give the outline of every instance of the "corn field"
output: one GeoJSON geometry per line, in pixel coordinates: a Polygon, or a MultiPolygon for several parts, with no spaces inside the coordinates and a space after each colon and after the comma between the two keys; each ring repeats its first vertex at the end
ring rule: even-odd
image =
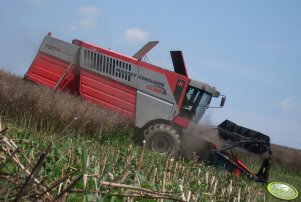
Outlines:
{"type": "MultiPolygon", "coordinates": [[[[58,93],[46,88],[24,81],[20,78],[6,72],[0,71],[0,116],[3,120],[0,124],[0,201],[160,201],[258,201],[275,201],[266,193],[264,185],[253,182],[242,176],[238,178],[227,172],[199,163],[196,159],[188,162],[180,158],[173,157],[172,152],[167,155],[158,155],[145,150],[144,146],[140,147],[133,145],[132,137],[133,135],[132,122],[121,116],[86,102],[79,98],[62,92],[58,93]]],[[[272,164],[272,177],[279,177],[295,182],[301,189],[301,178],[300,169],[297,164],[286,163],[295,167],[293,172],[280,164],[274,172],[272,164]]],[[[297,157],[301,152],[291,152],[297,157]]],[[[282,152],[278,157],[284,156],[282,152]]]]}
{"type": "Polygon", "coordinates": [[[147,200],[156,201],[208,201],[265,201],[265,191],[259,186],[255,188],[247,184],[242,187],[238,179],[232,180],[231,174],[219,171],[194,161],[186,162],[180,159],[174,159],[172,153],[164,156],[149,153],[142,147],[137,148],[130,145],[121,149],[115,149],[107,145],[101,145],[96,152],[92,150],[96,145],[88,141],[79,141],[73,138],[69,138],[62,141],[55,138],[52,143],[42,144],[26,138],[26,133],[21,132],[16,139],[9,138],[7,127],[1,131],[1,160],[0,181],[1,185],[0,192],[0,201],[63,201],[68,200],[104,201],[108,200],[121,201],[143,201],[147,200]]]}

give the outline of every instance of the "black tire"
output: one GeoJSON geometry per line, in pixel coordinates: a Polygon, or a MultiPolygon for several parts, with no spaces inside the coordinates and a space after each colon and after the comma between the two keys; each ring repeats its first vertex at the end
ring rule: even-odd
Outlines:
{"type": "Polygon", "coordinates": [[[143,134],[143,129],[139,128],[135,128],[134,130],[133,139],[134,143],[139,146],[143,146],[143,141],[144,143],[145,138],[143,134]]]}
{"type": "Polygon", "coordinates": [[[145,140],[145,144],[146,148],[154,152],[164,154],[171,151],[176,155],[177,155],[180,149],[180,136],[178,132],[175,128],[170,125],[163,123],[157,123],[148,127],[144,132],[145,140]]]}

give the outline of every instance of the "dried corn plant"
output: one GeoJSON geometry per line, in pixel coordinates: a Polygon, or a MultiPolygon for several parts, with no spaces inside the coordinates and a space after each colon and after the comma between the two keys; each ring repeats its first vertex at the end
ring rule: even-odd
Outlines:
{"type": "Polygon", "coordinates": [[[174,159],[172,155],[160,156],[145,151],[144,147],[137,148],[130,145],[126,150],[116,150],[104,144],[96,151],[85,142],[70,139],[58,144],[46,144],[43,149],[29,140],[19,139],[9,139],[3,131],[0,136],[1,152],[0,183],[7,186],[0,186],[1,200],[6,201],[18,200],[37,201],[73,200],[78,197],[89,201],[97,201],[107,199],[121,201],[153,200],[190,201],[263,201],[265,194],[260,187],[255,188],[249,186],[241,187],[236,180],[229,180],[225,181],[227,173],[220,175],[210,168],[196,162],[186,162],[180,159],[174,159]],[[148,159],[152,160],[151,166],[148,159]]]}
{"type": "Polygon", "coordinates": [[[131,122],[118,114],[101,108],[85,101],[78,97],[73,96],[67,93],[59,92],[55,92],[48,88],[36,85],[11,74],[0,70],[0,115],[1,115],[28,128],[34,128],[38,131],[45,131],[51,133],[57,133],[63,129],[70,121],[77,117],[76,123],[70,129],[82,134],[90,134],[99,135],[113,131],[119,128],[126,128],[130,126],[131,122]]]}

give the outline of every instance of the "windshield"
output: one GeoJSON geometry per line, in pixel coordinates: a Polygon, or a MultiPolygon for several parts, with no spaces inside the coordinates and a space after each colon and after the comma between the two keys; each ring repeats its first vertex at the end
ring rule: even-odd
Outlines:
{"type": "Polygon", "coordinates": [[[183,102],[180,112],[180,114],[184,117],[189,119],[192,120],[197,123],[202,117],[205,111],[208,107],[212,97],[212,95],[200,89],[190,86],[189,86],[185,96],[183,102]]]}

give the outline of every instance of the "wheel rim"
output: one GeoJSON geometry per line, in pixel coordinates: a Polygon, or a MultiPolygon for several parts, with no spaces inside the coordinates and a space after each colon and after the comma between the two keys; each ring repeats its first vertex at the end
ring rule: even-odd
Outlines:
{"type": "Polygon", "coordinates": [[[154,137],[151,143],[152,152],[153,151],[159,153],[164,153],[168,152],[171,148],[171,146],[170,139],[165,135],[158,135],[154,137]]]}

